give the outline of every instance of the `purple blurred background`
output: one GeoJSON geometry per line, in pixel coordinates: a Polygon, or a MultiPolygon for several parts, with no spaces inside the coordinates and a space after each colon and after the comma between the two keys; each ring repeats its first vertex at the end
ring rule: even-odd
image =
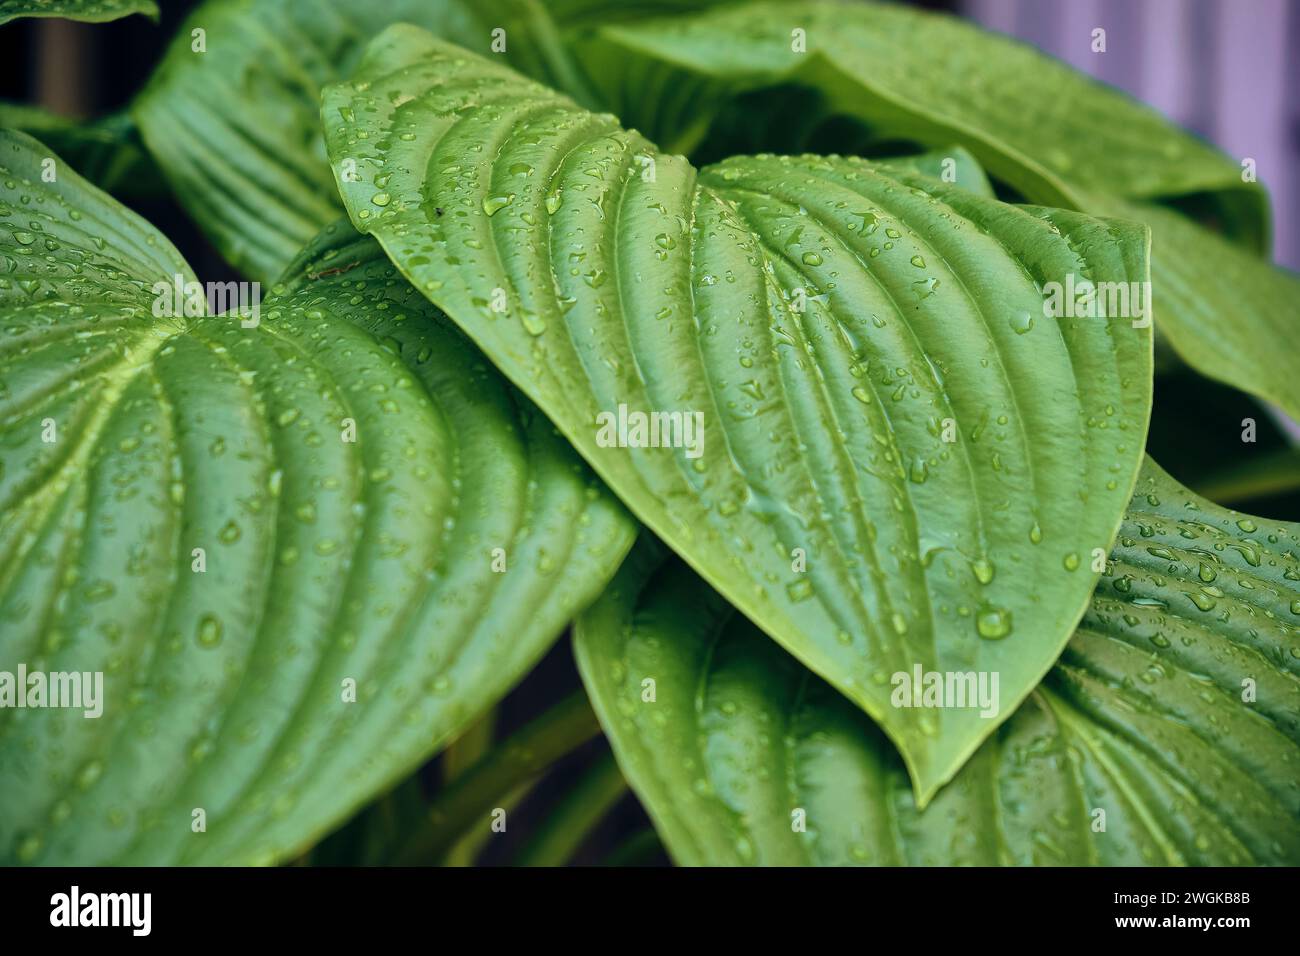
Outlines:
{"type": "Polygon", "coordinates": [[[1255,158],[1259,180],[1271,193],[1277,262],[1300,270],[1300,186],[1296,177],[1300,144],[1300,99],[1292,95],[1300,86],[1300,4],[1292,0],[959,0],[956,11],[988,28],[1015,36],[1099,79],[1125,90],[1238,159],[1255,158]],[[1098,27],[1106,29],[1106,53],[1091,52],[1092,30],[1098,27]]]}

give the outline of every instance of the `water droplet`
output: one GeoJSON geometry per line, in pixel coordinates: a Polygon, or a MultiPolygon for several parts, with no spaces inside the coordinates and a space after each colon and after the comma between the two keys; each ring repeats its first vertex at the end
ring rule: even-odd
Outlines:
{"type": "Polygon", "coordinates": [[[537,314],[529,310],[521,310],[521,321],[526,331],[533,336],[540,336],[546,331],[547,325],[544,319],[537,314]]]}
{"type": "Polygon", "coordinates": [[[978,634],[982,637],[988,639],[1001,639],[1011,633],[1012,625],[1011,614],[1008,610],[985,604],[980,609],[976,617],[976,625],[978,634]]]}
{"type": "Polygon", "coordinates": [[[805,600],[813,596],[814,589],[811,581],[805,578],[790,583],[786,585],[786,591],[791,601],[798,602],[805,600]]]}
{"type": "Polygon", "coordinates": [[[205,614],[200,621],[197,635],[199,644],[204,647],[215,647],[221,643],[223,628],[219,619],[211,614],[205,614]]]}
{"type": "Polygon", "coordinates": [[[19,863],[28,864],[34,861],[43,848],[44,844],[42,836],[36,832],[21,837],[15,841],[15,857],[19,863]]]}
{"type": "Polygon", "coordinates": [[[982,558],[971,563],[971,569],[977,580],[980,584],[985,585],[989,584],[993,580],[995,573],[995,567],[989,560],[982,558]]]}
{"type": "Polygon", "coordinates": [[[513,202],[516,195],[512,194],[489,197],[482,199],[482,205],[483,211],[490,217],[513,202]]]}
{"type": "Polygon", "coordinates": [[[911,285],[913,293],[918,299],[924,299],[934,294],[940,284],[938,277],[930,277],[930,278],[914,281],[911,285]]]}
{"type": "Polygon", "coordinates": [[[74,785],[81,790],[87,790],[97,782],[103,772],[103,762],[95,759],[88,762],[79,770],[74,779],[74,785]]]}

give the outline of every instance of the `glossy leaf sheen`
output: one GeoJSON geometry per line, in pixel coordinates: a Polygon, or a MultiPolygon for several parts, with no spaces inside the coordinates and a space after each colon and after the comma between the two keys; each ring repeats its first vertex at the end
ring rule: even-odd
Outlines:
{"type": "Polygon", "coordinates": [[[1164,206],[1093,197],[1087,206],[1094,211],[1147,223],[1153,231],[1152,264],[1157,326],[1185,361],[1201,373],[1281,406],[1293,420],[1300,422],[1300,376],[1296,370],[1300,352],[1300,279],[1292,272],[1275,267],[1164,206]]]}
{"type": "Polygon", "coordinates": [[[680,563],[660,564],[657,549],[638,546],[605,596],[579,619],[574,642],[584,680],[622,768],[679,864],[1090,865],[1297,865],[1300,851],[1300,526],[1230,513],[1194,496],[1150,463],[1139,483],[1105,576],[1065,654],[1044,682],[920,814],[902,764],[880,731],[825,684],[777,648],[680,563]],[[642,681],[656,681],[656,700],[644,703],[642,681]],[[806,832],[794,832],[795,809],[806,814],[806,832]],[[1246,680],[1253,682],[1256,697],[1243,702],[1246,680]]]}
{"type": "Polygon", "coordinates": [[[408,277],[477,341],[497,366],[535,400],[630,508],[749,617],[880,721],[905,753],[923,801],[958,768],[992,726],[960,715],[940,719],[888,709],[887,674],[921,660],[929,668],[1000,668],[1010,702],[1028,693],[1063,647],[1096,580],[1088,555],[1110,545],[1138,467],[1150,403],[1150,332],[1127,321],[1044,320],[1041,284],[1074,272],[1103,282],[1145,279],[1145,232],[1139,227],[1038,208],[1016,208],[894,168],[894,179],[862,160],[742,157],[701,171],[557,94],[413,28],[398,26],[376,39],[351,83],[326,89],[323,112],[332,163],[354,159],[359,180],[339,183],[354,225],[374,234],[408,277]],[[603,447],[596,416],[622,405],[635,412],[700,412],[704,423],[703,455],[689,459],[683,449],[603,447]]]}
{"type": "Polygon", "coordinates": [[[1032,201],[1145,222],[1153,231],[1152,264],[1157,321],[1179,354],[1198,371],[1280,405],[1300,421],[1300,380],[1293,367],[1300,341],[1294,317],[1300,282],[1293,273],[1270,265],[1255,253],[1267,247],[1267,197],[1258,185],[1243,183],[1241,166],[1134,100],[1021,44],[956,19],[887,4],[780,1],[601,28],[575,47],[598,86],[600,97],[626,124],[684,148],[701,137],[715,114],[736,94],[789,83],[800,87],[799,100],[825,99],[816,109],[862,119],[883,139],[904,138],[935,146],[961,142],[994,177],[1012,185],[1032,201]],[[1153,199],[1210,194],[1223,225],[1253,248],[1246,252],[1153,199]],[[806,53],[792,50],[793,29],[803,30],[806,53]]]}
{"type": "Polygon", "coordinates": [[[104,672],[103,715],[89,720],[78,710],[0,709],[0,860],[13,863],[258,863],[289,858],[409,772],[512,686],[613,572],[632,537],[631,522],[550,427],[400,276],[375,245],[342,224],[310,250],[263,304],[258,327],[246,330],[234,315],[188,319],[154,318],[153,284],[190,271],[155,230],[62,167],[55,185],[40,181],[42,145],[20,134],[4,133],[0,145],[0,431],[0,670],[104,672]],[[193,808],[206,810],[207,832],[190,832],[193,808]],[[491,573],[492,548],[505,551],[507,573],[491,573]],[[355,704],[344,701],[348,679],[355,681],[355,704]]]}
{"type": "Polygon", "coordinates": [[[783,82],[799,83],[831,96],[839,112],[867,120],[886,137],[910,136],[935,146],[957,141],[969,148],[990,173],[1038,201],[1065,204],[1073,189],[1093,190],[1136,199],[1215,191],[1231,192],[1231,201],[1263,215],[1266,207],[1261,189],[1241,182],[1240,168],[1226,156],[1165,120],[1159,113],[1020,42],[986,31],[958,18],[888,4],[818,0],[769,0],[683,16],[608,26],[579,48],[610,107],[628,124],[643,127],[649,135],[676,137],[680,128],[698,122],[688,107],[676,115],[658,106],[646,89],[672,81],[692,87],[678,102],[716,109],[730,94],[783,82]],[[795,50],[794,29],[803,30],[805,53],[795,50]],[[634,69],[645,70],[644,83],[629,82],[634,69]],[[628,65],[614,71],[606,68],[617,61],[628,65]]]}

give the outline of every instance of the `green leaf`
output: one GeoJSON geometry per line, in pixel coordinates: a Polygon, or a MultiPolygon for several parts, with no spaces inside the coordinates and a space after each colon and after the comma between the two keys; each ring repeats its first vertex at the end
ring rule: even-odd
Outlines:
{"type": "Polygon", "coordinates": [[[988,199],[996,198],[994,191],[983,169],[971,154],[959,145],[945,149],[879,160],[876,165],[883,171],[891,173],[917,173],[942,182],[948,182],[988,199]]]}
{"type": "Polygon", "coordinates": [[[1150,406],[1151,334],[1130,321],[1045,320],[1042,284],[1075,272],[1103,282],[1146,279],[1144,229],[1036,207],[1015,208],[927,178],[846,159],[742,157],[699,172],[602,116],[414,28],[397,26],[376,38],[352,81],[325,90],[323,112],[332,164],[355,161],[358,179],[340,184],[353,223],[376,236],[402,271],[476,340],[495,364],[534,400],[634,513],[750,618],[882,723],[906,755],[922,801],[955,772],[992,725],[960,714],[937,720],[891,709],[882,676],[913,660],[1003,670],[1008,706],[1028,693],[1062,649],[1096,581],[1088,555],[1109,548],[1137,471],[1150,406]],[[620,406],[637,415],[678,414],[677,447],[609,447],[620,406]]]}
{"type": "Polygon", "coordinates": [[[319,88],[347,75],[370,38],[391,23],[409,21],[428,28],[460,45],[489,55],[496,30],[504,30],[505,60],[526,72],[580,94],[581,84],[539,0],[393,0],[383,3],[358,3],[346,0],[208,0],[182,26],[154,76],[133,107],[146,142],[184,206],[224,257],[244,273],[264,281],[273,278],[318,230],[341,215],[341,208],[320,140],[319,88]],[[205,52],[195,52],[194,30],[203,30],[205,52]]]}
{"type": "Polygon", "coordinates": [[[1130,98],[1024,45],[957,20],[890,5],[780,2],[748,4],[696,15],[606,26],[574,45],[609,108],[649,136],[685,149],[702,139],[713,120],[725,120],[728,104],[750,93],[758,110],[769,108],[771,96],[754,92],[792,90],[782,98],[784,122],[767,122],[774,149],[784,150],[791,126],[803,126],[806,116],[844,115],[863,121],[882,140],[908,139],[932,146],[960,143],[997,179],[1011,185],[1032,201],[1144,222],[1153,230],[1152,272],[1160,327],[1183,358],[1200,372],[1280,405],[1300,420],[1300,377],[1294,373],[1294,355],[1300,346],[1293,320],[1300,280],[1254,255],[1267,247],[1267,197],[1259,185],[1243,183],[1239,165],[1130,98]],[[1193,221],[1148,200],[1198,196],[1221,225],[1250,248],[1245,252],[1193,221]],[[793,51],[793,30],[804,30],[807,53],[793,51]]]}
{"type": "Polygon", "coordinates": [[[629,520],[542,418],[404,281],[375,245],[342,224],[325,233],[254,313],[156,319],[157,284],[194,280],[174,248],[147,224],[63,167],[52,184],[40,176],[46,148],[23,134],[0,133],[0,289],[0,621],[0,672],[102,672],[101,717],[85,718],[82,709],[0,708],[0,860],[29,864],[271,863],[294,855],[413,769],[514,685],[614,571],[633,534],[629,520]],[[194,809],[206,811],[206,833],[190,832],[194,809]],[[492,573],[496,547],[507,571],[492,573]]]}
{"type": "Polygon", "coordinates": [[[154,198],[162,193],[161,174],[145,151],[130,115],[115,114],[85,124],[38,108],[16,103],[0,102],[0,128],[12,128],[29,134],[49,146],[90,182],[119,198],[154,198]]]}
{"type": "Polygon", "coordinates": [[[577,623],[574,642],[581,673],[621,766],[678,864],[1147,865],[1298,864],[1300,849],[1300,527],[1228,512],[1190,494],[1148,462],[1101,585],[1062,658],[1043,683],[921,813],[917,811],[902,762],[879,730],[824,683],[770,643],[681,563],[660,564],[661,550],[643,544],[634,550],[607,593],[577,623]],[[655,700],[645,701],[645,679],[654,679],[655,700]],[[795,832],[801,810],[806,832],[795,832]]]}
{"type": "Polygon", "coordinates": [[[1152,279],[1156,297],[1157,326],[1184,360],[1202,374],[1281,406],[1293,420],[1300,422],[1300,327],[1295,303],[1300,302],[1300,276],[1270,265],[1172,210],[1153,203],[1130,203],[1113,198],[1092,197],[1087,205],[1096,212],[1145,222],[1152,228],[1152,279]]]}
{"type": "Polygon", "coordinates": [[[107,22],[137,13],[144,14],[157,21],[159,14],[157,3],[152,0],[0,0],[0,25],[22,17],[62,18],[91,22],[107,22]]]}
{"type": "Polygon", "coordinates": [[[685,13],[746,2],[746,0],[614,0],[548,0],[547,7],[552,16],[573,32],[583,28],[656,16],[685,13]]]}
{"type": "Polygon", "coordinates": [[[799,84],[830,98],[830,111],[863,119],[884,138],[904,137],[935,146],[961,142],[992,175],[1037,201],[1069,206],[1074,190],[1093,190],[1136,199],[1222,191],[1227,205],[1252,211],[1261,236],[1268,206],[1261,188],[1242,182],[1240,169],[1232,160],[1165,120],[1155,111],[1024,44],[981,29],[959,19],[889,4],[770,0],[680,16],[604,27],[575,47],[613,112],[651,137],[674,139],[679,129],[698,122],[698,112],[721,109],[730,96],[779,84],[799,84]],[[676,114],[657,105],[653,90],[678,84],[679,102],[693,104],[676,114]],[[799,30],[806,52],[798,52],[799,30]]]}

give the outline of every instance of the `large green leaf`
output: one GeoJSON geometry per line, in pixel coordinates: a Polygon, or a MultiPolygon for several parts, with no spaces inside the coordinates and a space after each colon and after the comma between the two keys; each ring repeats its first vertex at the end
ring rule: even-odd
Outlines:
{"type": "Polygon", "coordinates": [[[193,278],[167,240],[60,164],[54,184],[41,177],[46,148],[22,134],[1,133],[0,155],[0,500],[0,672],[103,672],[102,717],[85,718],[82,710],[0,708],[0,860],[45,863],[268,863],[298,851],[411,770],[511,687],[612,574],[632,537],[631,522],[550,427],[400,276],[375,245],[341,223],[309,249],[265,302],[255,328],[250,314],[156,319],[154,283],[193,278]],[[190,832],[193,809],[206,810],[206,833],[190,832]]]}
{"type": "Polygon", "coordinates": [[[24,17],[53,17],[92,22],[107,22],[138,13],[145,14],[156,20],[159,12],[155,0],[0,0],[0,24],[24,17]]]}
{"type": "Polygon", "coordinates": [[[742,92],[786,83],[804,86],[828,98],[827,110],[868,121],[881,138],[906,137],[934,145],[961,143],[996,177],[1036,200],[1065,206],[1079,188],[1140,199],[1223,191],[1226,204],[1265,217],[1267,206],[1261,189],[1243,182],[1240,168],[1230,159],[1163,119],[1157,112],[1025,45],[980,29],[957,18],[886,4],[825,0],[763,1],[683,16],[608,25],[575,46],[612,111],[650,136],[672,141],[742,92]],[[656,92],[671,86],[676,93],[661,99],[656,92]]]}
{"type": "Polygon", "coordinates": [[[266,280],[275,276],[311,236],[342,213],[321,142],[318,93],[323,85],[347,75],[368,40],[387,25],[404,21],[420,24],[467,48],[490,54],[496,29],[503,31],[504,59],[525,72],[579,94],[582,88],[540,0],[393,0],[383,3],[359,3],[347,0],[208,0],[187,19],[134,109],[147,144],[183,204],[223,255],[245,274],[266,280]],[[194,52],[194,30],[202,30],[206,52],[194,52]]]}
{"type": "Polygon", "coordinates": [[[876,718],[904,751],[923,801],[956,770],[995,723],[959,714],[934,718],[890,709],[883,677],[905,662],[1002,670],[1008,712],[1042,676],[1068,639],[1097,578],[1088,556],[1111,543],[1138,468],[1150,404],[1151,333],[1128,320],[1045,320],[1043,285],[1072,273],[1098,282],[1146,279],[1144,229],[1036,207],[1017,208],[892,167],[892,176],[862,160],[743,157],[703,171],[506,69],[410,27],[396,26],[376,38],[351,82],[326,89],[322,111],[334,167],[355,162],[357,181],[339,178],[353,223],[376,236],[402,271],[471,335],[500,369],[534,399],[629,507],[742,611],[876,718]],[[701,425],[701,447],[608,447],[598,425],[621,407],[640,415],[675,413],[701,425]]]}
{"type": "Polygon", "coordinates": [[[1267,198],[1258,185],[1243,183],[1241,166],[1145,107],[1028,47],[954,19],[888,5],[806,0],[794,3],[755,3],[687,16],[604,26],[574,45],[606,104],[628,125],[685,150],[701,140],[712,123],[725,121],[729,104],[751,94],[751,112],[738,123],[747,133],[760,128],[765,147],[787,152],[791,136],[817,118],[839,115],[857,118],[880,140],[909,139],[932,146],[961,143],[996,177],[1037,202],[1142,221],[1153,229],[1152,268],[1160,327],[1183,358],[1200,372],[1277,403],[1300,421],[1300,380],[1293,359],[1300,346],[1294,308],[1300,280],[1252,254],[1267,246],[1267,198]],[[1186,217],[1149,201],[1193,195],[1253,251],[1244,253],[1186,217]],[[804,30],[806,53],[791,49],[794,30],[804,30]],[[769,92],[794,87],[774,108],[769,92]]]}
{"type": "Polygon", "coordinates": [[[1093,211],[1146,222],[1153,230],[1152,271],[1158,327],[1178,353],[1198,372],[1280,405],[1295,422],[1300,419],[1300,276],[1273,266],[1164,206],[1093,196],[1088,204],[1093,211]]]}
{"type": "Polygon", "coordinates": [[[923,812],[918,813],[904,768],[886,738],[833,690],[782,652],[679,562],[660,565],[660,549],[639,545],[604,597],[579,620],[574,639],[581,672],[620,764],[679,864],[1098,864],[1107,865],[1300,863],[1300,527],[1227,512],[1189,493],[1148,463],[1103,581],[1064,655],[1042,684],[923,812]],[[654,680],[654,701],[646,701],[645,680],[654,680]]]}

